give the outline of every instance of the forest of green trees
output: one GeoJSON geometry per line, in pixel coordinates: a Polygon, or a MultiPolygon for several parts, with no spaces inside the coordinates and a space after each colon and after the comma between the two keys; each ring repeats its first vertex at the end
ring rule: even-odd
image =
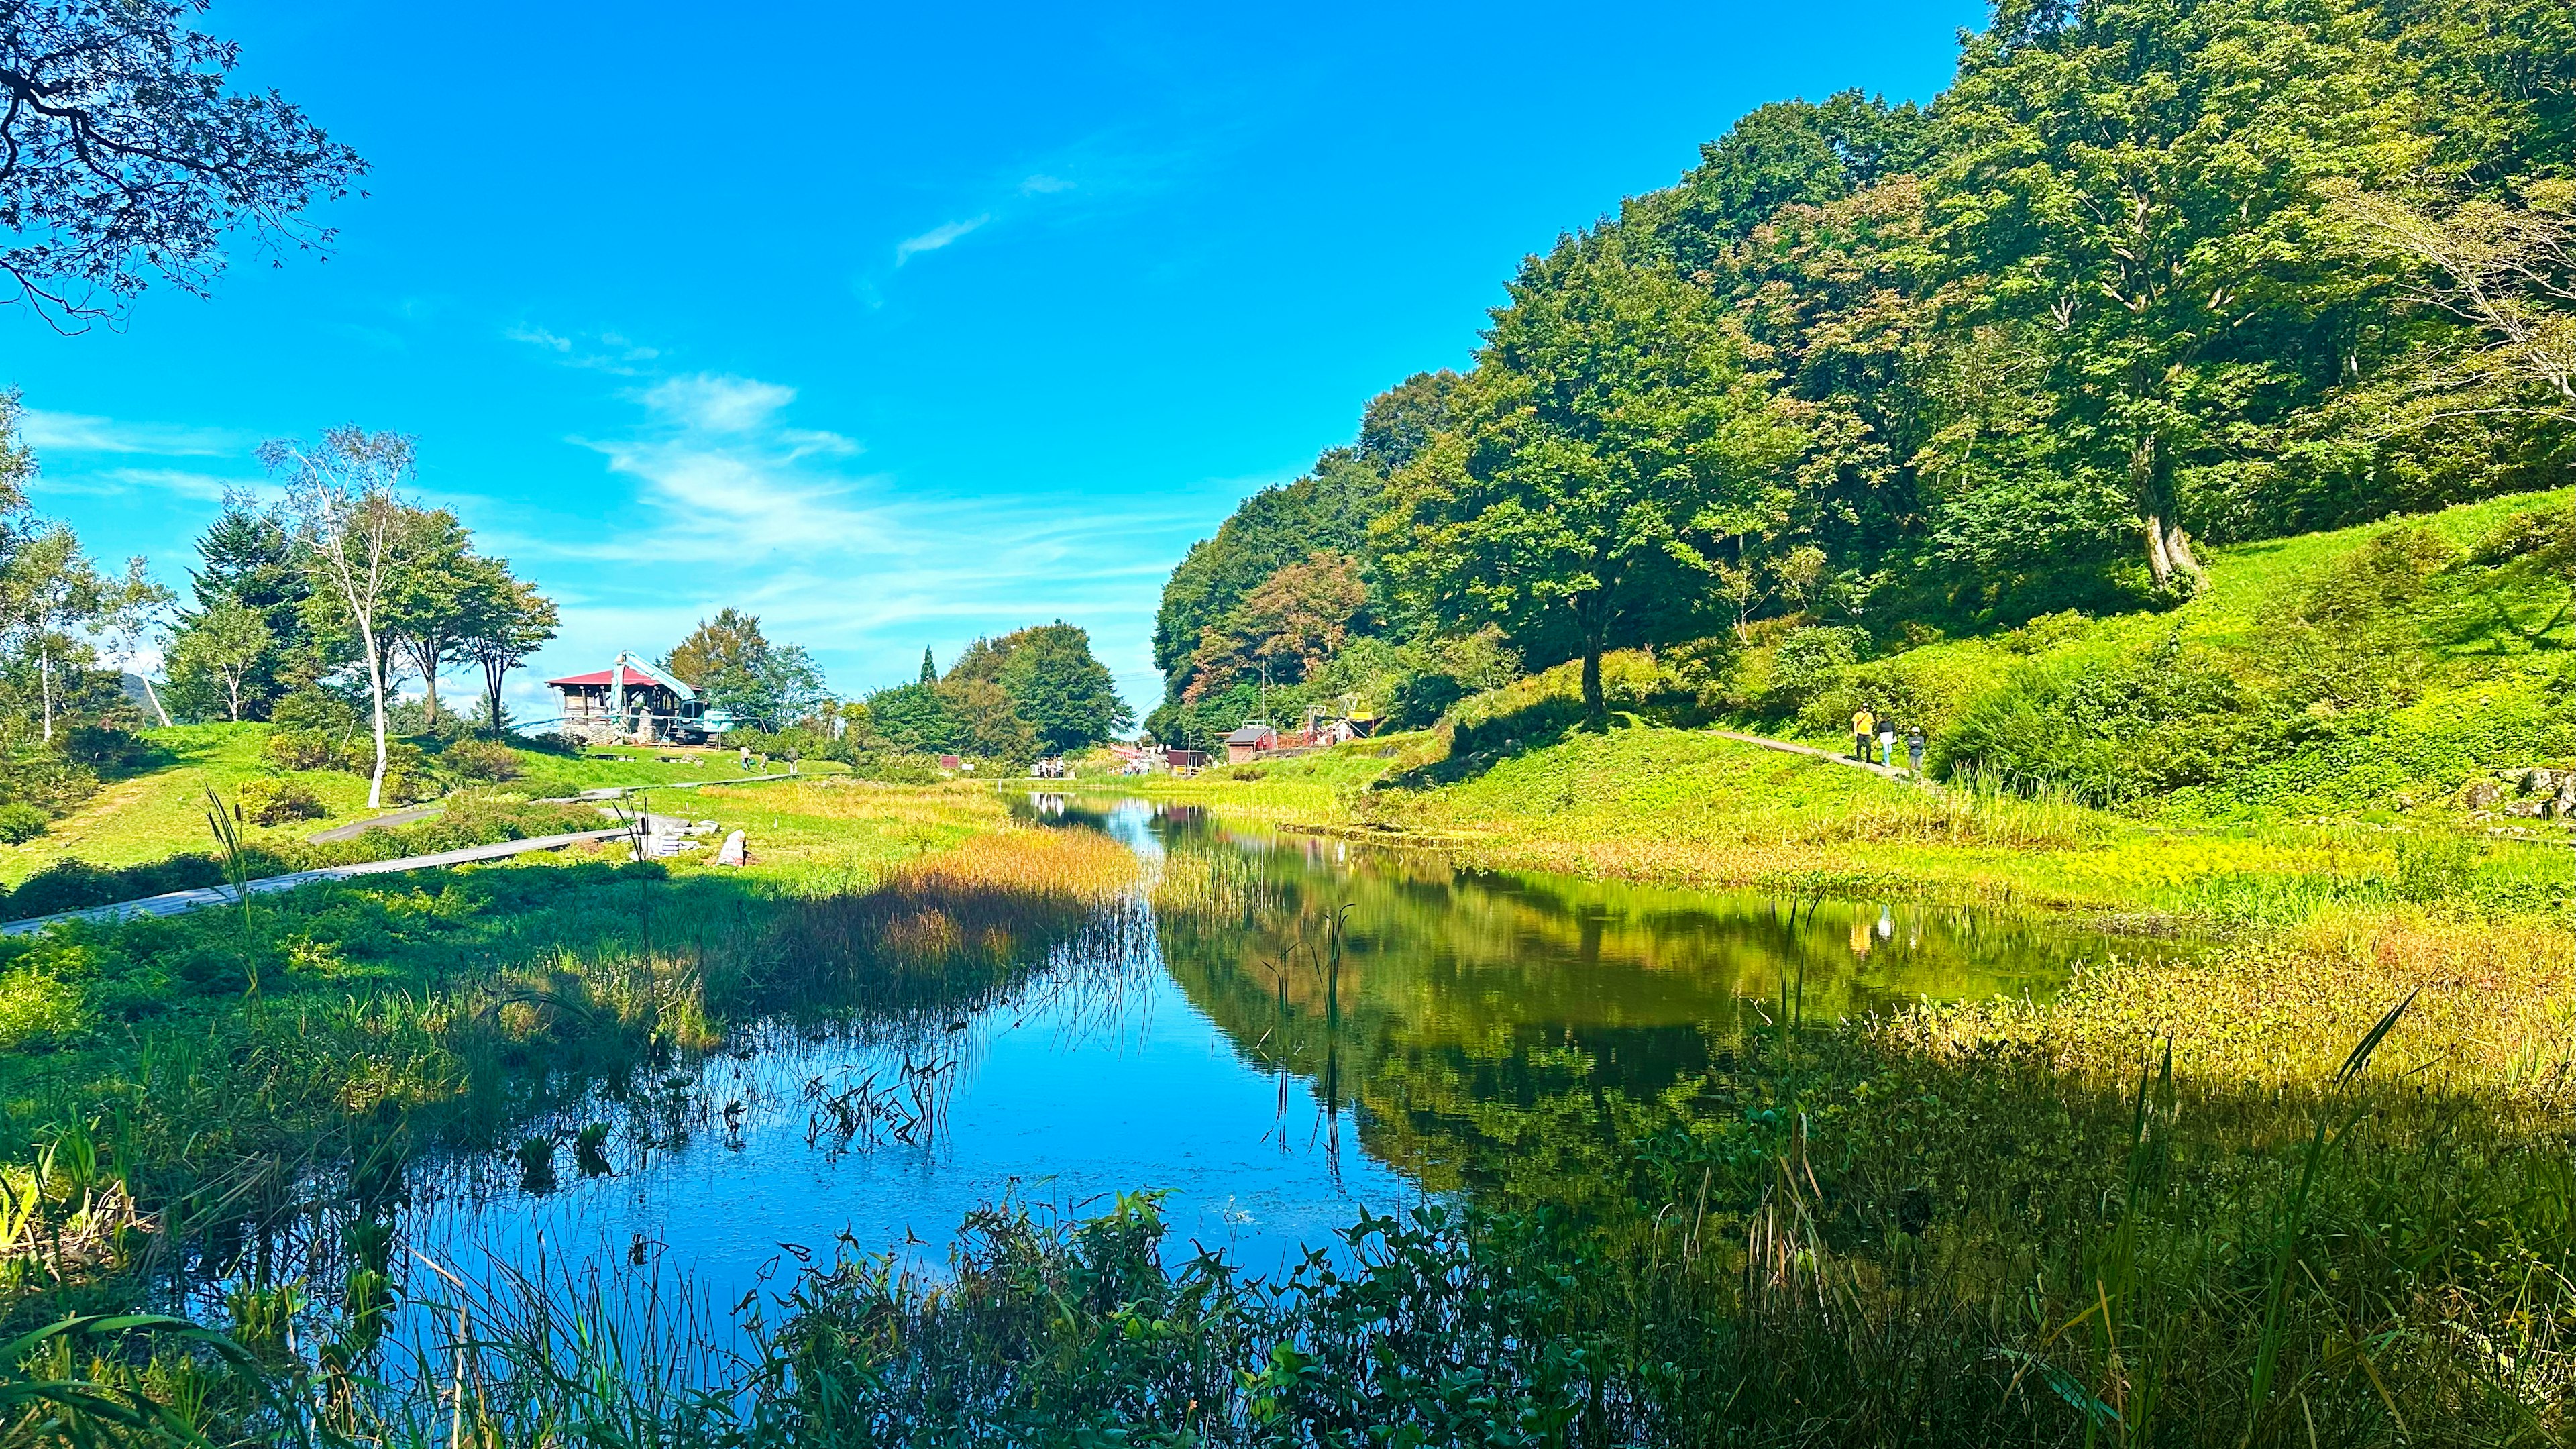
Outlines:
{"type": "Polygon", "coordinates": [[[1467,691],[1578,658],[1594,711],[1604,650],[1691,644],[1708,654],[1811,627],[1880,648],[2056,613],[2166,606],[2207,586],[2206,546],[2325,528],[2561,482],[2576,451],[2576,7],[2547,0],[2007,0],[1963,46],[1954,84],[1926,107],[1850,93],[1761,106],[1703,149],[1699,166],[1524,261],[1466,373],[1420,373],[1369,402],[1354,444],[1325,451],[1307,477],[1253,496],[1178,565],[1164,589],[1153,645],[1168,691],[1146,725],[1164,739],[1210,739],[1254,713],[1345,702],[1420,724],[1467,691]]]}

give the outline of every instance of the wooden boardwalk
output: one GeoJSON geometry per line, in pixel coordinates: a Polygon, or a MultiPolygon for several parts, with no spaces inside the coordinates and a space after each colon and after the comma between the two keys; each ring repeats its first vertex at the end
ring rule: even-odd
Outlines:
{"type": "MultiPolygon", "coordinates": [[[[476,863],[537,851],[561,849],[583,843],[622,838],[628,833],[623,827],[507,841],[397,859],[309,870],[248,882],[247,890],[251,895],[271,894],[322,881],[476,863]]],[[[232,905],[241,898],[230,885],[171,892],[143,899],[60,913],[0,925],[0,936],[31,934],[55,923],[76,920],[115,924],[146,916],[172,916],[208,906],[232,905]]]]}
{"type": "MultiPolygon", "coordinates": [[[[628,836],[627,827],[619,827],[514,840],[388,860],[307,870],[248,882],[250,895],[271,894],[322,881],[486,862],[532,852],[628,836]]],[[[0,936],[29,935],[57,922],[77,920],[118,923],[142,917],[166,917],[205,907],[236,904],[241,898],[230,884],[182,891],[0,924],[0,936]]],[[[817,778],[788,774],[763,774],[635,786],[605,787],[552,803],[587,803],[603,805],[634,792],[817,778]]],[[[411,823],[436,812],[438,807],[395,813],[323,832],[308,838],[316,843],[351,839],[371,829],[411,823]]],[[[676,837],[689,822],[670,817],[646,816],[648,831],[676,837]]]]}

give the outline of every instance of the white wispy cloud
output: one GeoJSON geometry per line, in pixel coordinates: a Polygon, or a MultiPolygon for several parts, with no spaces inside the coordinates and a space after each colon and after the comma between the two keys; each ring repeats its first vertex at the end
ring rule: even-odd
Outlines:
{"type": "Polygon", "coordinates": [[[963,220],[948,222],[916,236],[899,241],[895,248],[895,264],[900,268],[916,254],[943,249],[992,221],[992,214],[988,212],[963,220]]]}
{"type": "Polygon", "coordinates": [[[178,469],[121,467],[59,475],[40,475],[38,494],[95,497],[111,497],[145,494],[207,502],[219,502],[227,490],[243,486],[252,480],[178,469]]]}
{"type": "Polygon", "coordinates": [[[1047,195],[1074,189],[1076,182],[1048,174],[1031,174],[1022,180],[1017,189],[1021,195],[1047,195]]]}
{"type": "Polygon", "coordinates": [[[645,366],[662,356],[660,349],[637,343],[613,331],[573,334],[560,333],[539,325],[522,322],[504,327],[502,336],[538,349],[563,365],[625,376],[641,376],[645,366]]]}
{"type": "Polygon", "coordinates": [[[20,436],[41,455],[48,451],[175,456],[217,456],[240,452],[246,440],[228,430],[170,424],[126,421],[104,417],[27,408],[20,417],[20,436]]]}
{"type": "Polygon", "coordinates": [[[797,389],[745,376],[673,377],[631,396],[642,410],[635,428],[620,436],[576,440],[633,489],[631,505],[584,510],[584,517],[484,530],[486,544],[532,566],[564,605],[566,632],[547,662],[591,668],[621,648],[657,652],[721,606],[759,614],[772,635],[816,648],[841,689],[856,691],[908,671],[925,641],[949,650],[967,638],[1061,616],[1093,626],[1103,655],[1139,695],[1154,688],[1143,655],[1157,590],[1172,554],[1204,526],[1204,510],[1164,496],[1132,503],[1089,496],[945,497],[848,464],[862,449],[851,437],[793,420],[797,389]]]}
{"type": "Polygon", "coordinates": [[[695,432],[734,434],[760,429],[797,397],[795,389],[742,377],[699,374],[666,379],[640,395],[646,406],[663,419],[695,432]]]}

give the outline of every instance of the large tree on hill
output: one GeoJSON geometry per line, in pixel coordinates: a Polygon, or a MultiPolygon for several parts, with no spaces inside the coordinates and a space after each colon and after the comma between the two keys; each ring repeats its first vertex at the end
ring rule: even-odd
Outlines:
{"type": "Polygon", "coordinates": [[[1110,671],[1093,656],[1087,631],[1060,620],[1005,635],[1007,647],[995,677],[1018,717],[1025,722],[1047,754],[1061,754],[1106,740],[1134,726],[1134,712],[1119,698],[1110,671]]]}
{"type": "MultiPolygon", "coordinates": [[[[1368,527],[1384,492],[1384,475],[1358,448],[1335,448],[1320,456],[1313,471],[1289,484],[1263,489],[1242,503],[1213,536],[1192,546],[1166,583],[1157,616],[1154,640],[1155,664],[1165,674],[1167,699],[1177,700],[1190,683],[1189,664],[1209,626],[1214,625],[1279,568],[1302,560],[1319,549],[1334,549],[1358,555],[1366,548],[1368,527]]],[[[1421,446],[1412,424],[1402,423],[1389,411],[1380,450],[1421,446]]],[[[1431,416],[1445,416],[1446,403],[1434,404],[1428,394],[1446,387],[1435,383],[1413,399],[1431,416]]]]}
{"type": "Polygon", "coordinates": [[[198,540],[199,565],[190,571],[195,607],[177,614],[170,671],[174,708],[201,719],[221,711],[249,719],[264,719],[271,701],[318,675],[323,664],[301,616],[312,582],[296,558],[291,522],[277,506],[264,504],[245,490],[227,491],[221,511],[198,540]],[[258,613],[269,643],[235,681],[189,666],[205,655],[186,646],[187,637],[209,614],[230,605],[258,613]]]}
{"type": "Polygon", "coordinates": [[[1722,272],[1731,266],[1730,252],[1786,205],[1824,205],[1888,178],[1917,170],[1930,154],[1933,138],[1927,113],[1912,104],[1893,106],[1852,89],[1817,103],[1798,100],[1766,104],[1741,117],[1722,138],[1702,145],[1702,162],[1673,187],[1634,199],[1623,208],[1622,223],[1645,234],[1651,247],[1684,274],[1722,272]]]}
{"type": "Polygon", "coordinates": [[[216,682],[224,690],[228,718],[236,724],[243,719],[243,686],[275,643],[261,611],[237,603],[222,602],[206,610],[172,640],[167,667],[173,679],[200,677],[216,682]]]}
{"type": "Polygon", "coordinates": [[[1599,661],[1608,648],[1655,643],[1703,631],[1716,548],[1800,446],[1795,409],[1774,396],[1743,329],[1707,293],[1658,266],[1633,259],[1615,228],[1572,240],[1525,266],[1454,404],[1454,423],[1390,483],[1390,509],[1373,531],[1400,597],[1443,628],[1464,631],[1496,622],[1533,663],[1579,657],[1587,712],[1597,721],[1606,715],[1599,661]]]}
{"type": "Polygon", "coordinates": [[[169,601],[170,594],[148,578],[142,558],[132,558],[122,576],[102,571],[85,553],[70,527],[55,523],[22,540],[0,568],[0,616],[20,656],[36,664],[42,739],[53,740],[58,703],[65,693],[60,677],[65,667],[86,668],[95,654],[88,637],[98,634],[131,634],[141,629],[148,615],[169,601]]]}
{"type": "Polygon", "coordinates": [[[387,761],[387,652],[378,628],[387,589],[401,566],[407,512],[400,491],[412,478],[417,447],[410,437],[388,431],[373,433],[353,426],[331,429],[313,446],[291,438],[262,444],[260,458],[285,483],[298,529],[298,552],[318,601],[345,612],[345,622],[356,636],[369,690],[374,754],[367,805],[380,809],[387,761]]]}
{"type": "Polygon", "coordinates": [[[399,563],[390,576],[377,632],[390,660],[402,658],[423,681],[426,716],[434,722],[439,714],[437,675],[472,632],[477,614],[495,602],[490,596],[500,582],[472,551],[470,534],[448,510],[405,509],[401,524],[402,536],[396,551],[399,563]]]}
{"type": "Polygon", "coordinates": [[[2289,6],[2273,0],[2012,0],[1966,49],[1958,81],[1941,103],[1943,158],[1933,171],[1929,202],[1937,239],[1957,267],[1963,321],[2012,323],[2047,350],[2053,430],[2070,445],[2066,462],[2126,497],[2141,556],[2157,588],[2195,589],[2206,576],[2188,533],[2195,481],[2244,465],[2246,446],[2349,375],[2367,342],[2361,327],[2390,286],[2320,189],[2331,178],[2373,179],[2401,173],[2421,155],[2388,47],[2344,0],[2289,6]]]}
{"type": "Polygon", "coordinates": [[[495,740],[506,737],[507,725],[502,699],[507,672],[525,662],[544,644],[556,636],[560,621],[557,606],[531,584],[512,575],[505,559],[477,560],[488,576],[473,596],[476,605],[461,643],[461,652],[483,670],[487,723],[495,740]]]}
{"type": "Polygon", "coordinates": [[[774,731],[799,723],[830,697],[821,672],[803,646],[775,644],[763,634],[759,618],[728,607],[702,621],[664,660],[661,666],[696,688],[711,707],[726,710],[738,720],[774,731]]]}
{"type": "Polygon", "coordinates": [[[333,142],[276,92],[236,92],[229,86],[239,48],[186,26],[204,0],[0,0],[0,222],[11,234],[0,259],[18,294],[61,326],[109,317],[153,275],[200,296],[223,265],[222,238],[247,229],[265,246],[319,247],[332,238],[305,218],[312,205],[344,196],[366,169],[353,150],[333,142]]]}

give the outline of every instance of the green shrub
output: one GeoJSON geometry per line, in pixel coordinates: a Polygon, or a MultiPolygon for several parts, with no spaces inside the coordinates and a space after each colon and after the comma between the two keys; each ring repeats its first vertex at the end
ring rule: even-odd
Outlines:
{"type": "MultiPolygon", "coordinates": [[[[415,803],[436,798],[441,791],[431,772],[428,757],[420,747],[405,741],[388,740],[382,796],[385,804],[415,803]]],[[[371,774],[373,765],[372,742],[363,749],[363,762],[354,773],[371,774]]]]}
{"type": "Polygon", "coordinates": [[[58,752],[33,746],[0,752],[0,799],[30,805],[52,816],[64,815],[95,795],[101,783],[97,771],[58,752]]]}
{"type": "Polygon", "coordinates": [[[130,730],[99,723],[71,723],[57,730],[56,744],[62,754],[75,763],[99,769],[127,770],[156,761],[164,754],[149,741],[130,730]]]}
{"type": "Polygon", "coordinates": [[[338,768],[342,762],[343,748],[334,737],[313,730],[281,728],[270,735],[263,748],[270,763],[281,769],[297,771],[338,768]]]}
{"type": "Polygon", "coordinates": [[[315,791],[302,782],[287,778],[262,778],[246,782],[239,792],[239,806],[245,819],[261,826],[275,826],[296,821],[323,818],[329,812],[315,791]]]}
{"type": "Polygon", "coordinates": [[[1856,664],[1869,643],[1868,632],[1856,627],[1811,626],[1794,629],[1782,637],[1773,652],[1765,704],[1766,712],[1780,716],[1795,715],[1835,683],[1840,672],[1856,664]]]}
{"type": "Polygon", "coordinates": [[[335,740],[344,739],[356,731],[358,713],[347,703],[319,689],[307,688],[289,694],[277,701],[271,712],[271,721],[279,731],[307,732],[326,736],[335,740]]]}
{"type": "Polygon", "coordinates": [[[78,1031],[84,1024],[83,998],[79,986],[32,965],[0,974],[0,1050],[20,1050],[43,1044],[78,1031]]]}
{"type": "Polygon", "coordinates": [[[37,807],[21,802],[0,803],[0,842],[12,845],[21,844],[42,834],[50,822],[48,815],[37,807]]]}
{"type": "Polygon", "coordinates": [[[2262,697],[2210,655],[2175,642],[2130,657],[2033,661],[2013,668],[2001,684],[1973,700],[1934,740],[1930,764],[1939,775],[1978,777],[2009,788],[2058,787],[2094,804],[2112,805],[2217,779],[2227,768],[2277,750],[2284,733],[2262,697]]]}
{"type": "Polygon", "coordinates": [[[448,745],[438,758],[441,767],[460,780],[479,782],[498,782],[516,779],[524,772],[514,751],[497,742],[477,739],[463,739],[448,745]]]}

